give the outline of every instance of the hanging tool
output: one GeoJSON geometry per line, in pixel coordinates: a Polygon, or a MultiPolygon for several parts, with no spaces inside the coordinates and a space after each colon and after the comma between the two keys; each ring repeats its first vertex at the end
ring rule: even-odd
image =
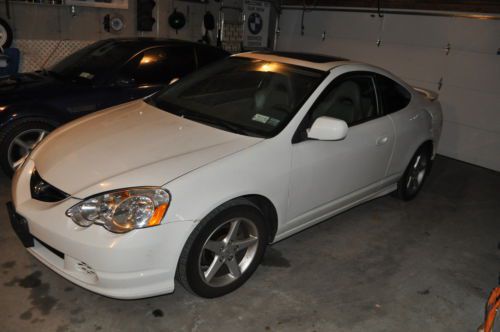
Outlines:
{"type": "Polygon", "coordinates": [[[478,332],[492,332],[497,312],[500,310],[500,287],[495,287],[492,291],[487,302],[485,312],[485,319],[483,324],[478,328],[478,332]]]}
{"type": "Polygon", "coordinates": [[[186,19],[183,13],[177,11],[177,8],[175,8],[173,13],[170,15],[168,20],[169,22],[170,27],[171,27],[176,30],[176,34],[179,32],[177,31],[181,29],[185,26],[186,22],[186,19]]]}
{"type": "Polygon", "coordinates": [[[10,13],[10,0],[5,0],[5,3],[6,15],[9,20],[11,18],[10,13]]]}
{"type": "Polygon", "coordinates": [[[215,29],[215,19],[211,12],[207,10],[204,16],[203,21],[203,35],[200,41],[207,44],[211,45],[211,41],[210,32],[215,29]]]}

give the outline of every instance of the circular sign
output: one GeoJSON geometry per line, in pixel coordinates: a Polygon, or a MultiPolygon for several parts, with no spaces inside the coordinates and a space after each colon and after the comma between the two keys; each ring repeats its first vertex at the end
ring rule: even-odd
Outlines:
{"type": "Polygon", "coordinates": [[[255,35],[258,34],[259,34],[263,27],[263,21],[261,16],[260,15],[260,14],[253,12],[255,13],[251,13],[248,19],[248,27],[250,32],[255,35]]]}
{"type": "Polygon", "coordinates": [[[124,23],[123,25],[123,21],[120,17],[114,16],[116,17],[113,17],[109,23],[109,24],[113,30],[117,32],[122,30],[125,25],[124,23]]]}

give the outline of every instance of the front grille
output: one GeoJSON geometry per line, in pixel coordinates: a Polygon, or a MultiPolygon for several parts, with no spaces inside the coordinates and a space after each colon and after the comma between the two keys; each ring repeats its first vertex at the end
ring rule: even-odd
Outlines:
{"type": "Polygon", "coordinates": [[[38,170],[34,170],[30,180],[30,189],[32,198],[40,201],[49,202],[58,202],[70,196],[62,191],[54,187],[42,179],[37,171],[38,170]]]}

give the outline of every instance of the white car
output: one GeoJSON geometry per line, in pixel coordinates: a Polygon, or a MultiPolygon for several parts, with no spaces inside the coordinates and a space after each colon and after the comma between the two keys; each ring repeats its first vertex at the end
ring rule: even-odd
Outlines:
{"type": "Polygon", "coordinates": [[[30,253],[65,278],[91,291],[115,298],[132,299],[173,292],[175,278],[188,289],[202,297],[221,296],[241,286],[257,268],[268,244],[278,241],[354,206],[394,191],[404,200],[412,199],[419,191],[428,172],[438,144],[442,122],[441,108],[435,94],[422,89],[414,89],[383,69],[337,58],[296,53],[275,53],[255,52],[235,55],[176,82],[153,97],[121,105],[81,118],[56,130],[35,149],[15,174],[12,185],[13,203],[8,205],[13,227],[30,253]]]}

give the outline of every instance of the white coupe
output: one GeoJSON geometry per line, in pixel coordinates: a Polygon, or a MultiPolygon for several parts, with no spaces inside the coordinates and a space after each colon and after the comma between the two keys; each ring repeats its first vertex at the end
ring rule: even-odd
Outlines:
{"type": "Polygon", "coordinates": [[[154,96],[114,107],[79,119],[56,130],[36,148],[17,171],[12,184],[13,203],[8,203],[13,228],[30,253],[63,277],[87,289],[110,297],[132,299],[173,292],[175,278],[189,290],[202,297],[221,296],[241,286],[257,268],[267,246],[354,206],[392,192],[404,200],[413,199],[422,187],[438,145],[442,123],[441,107],[434,93],[411,87],[393,75],[377,67],[326,56],[279,52],[252,52],[235,55],[178,81],[154,96]]]}

